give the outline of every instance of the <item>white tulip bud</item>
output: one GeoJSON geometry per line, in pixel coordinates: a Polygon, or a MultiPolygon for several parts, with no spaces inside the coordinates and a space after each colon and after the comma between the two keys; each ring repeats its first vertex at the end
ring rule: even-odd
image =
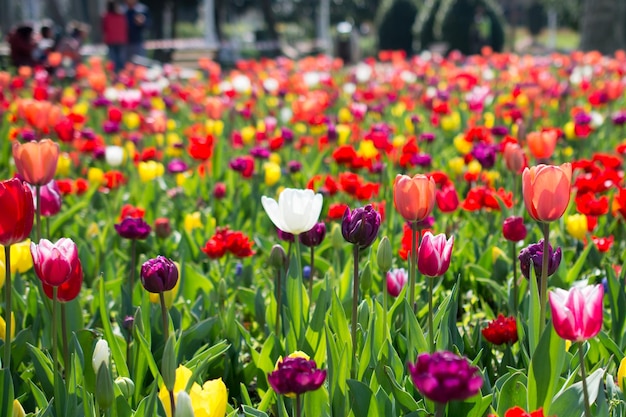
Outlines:
{"type": "Polygon", "coordinates": [[[96,344],[93,354],[92,361],[92,365],[95,373],[97,374],[99,369],[102,365],[109,366],[110,356],[111,352],[108,343],[105,339],[100,339],[96,344]]]}

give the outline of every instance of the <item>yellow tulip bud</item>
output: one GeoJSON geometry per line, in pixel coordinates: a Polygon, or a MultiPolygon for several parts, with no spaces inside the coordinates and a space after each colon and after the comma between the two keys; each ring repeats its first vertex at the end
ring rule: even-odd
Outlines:
{"type": "Polygon", "coordinates": [[[449,160],[448,165],[449,169],[456,175],[458,175],[462,174],[465,166],[465,162],[463,158],[459,157],[454,157],[449,160]]]}
{"type": "Polygon", "coordinates": [[[275,163],[271,162],[266,162],[264,165],[264,175],[265,183],[267,186],[271,186],[275,184],[280,180],[281,176],[281,170],[279,165],[275,163]]]}
{"type": "Polygon", "coordinates": [[[341,146],[342,145],[346,144],[350,135],[351,131],[349,126],[344,124],[340,124],[336,126],[336,130],[338,135],[338,142],[341,146]]]}
{"type": "Polygon", "coordinates": [[[256,133],[255,128],[251,126],[246,126],[241,129],[241,134],[243,142],[247,145],[249,145],[254,141],[256,133]]]}
{"type": "Polygon", "coordinates": [[[16,399],[15,398],[13,402],[12,417],[24,417],[27,415],[26,414],[20,402],[16,399]]]}
{"type": "Polygon", "coordinates": [[[62,153],[59,155],[56,172],[56,176],[68,176],[71,168],[72,162],[68,154],[66,153],[62,153]]]}
{"type": "Polygon", "coordinates": [[[468,172],[475,175],[481,172],[482,168],[481,164],[476,160],[472,160],[468,165],[468,172]]]}
{"type": "Polygon", "coordinates": [[[582,214],[574,214],[566,217],[566,229],[568,233],[572,236],[577,239],[582,240],[586,237],[588,224],[586,216],[582,214]]]}
{"type": "Polygon", "coordinates": [[[137,128],[139,126],[140,122],[140,117],[137,113],[133,112],[128,112],[124,114],[123,119],[124,123],[128,129],[133,130],[137,128]]]}
{"type": "Polygon", "coordinates": [[[485,127],[489,128],[489,129],[493,128],[495,121],[495,116],[490,112],[485,112],[484,115],[484,123],[485,127]]]}
{"type": "Polygon", "coordinates": [[[99,186],[105,183],[104,173],[102,169],[95,167],[91,167],[88,171],[87,178],[90,184],[97,186],[99,186]]]}
{"type": "MultiPolygon", "coordinates": [[[[6,340],[6,322],[4,317],[0,315],[0,339],[5,340],[6,340]]],[[[14,339],[16,326],[15,323],[15,316],[12,312],[11,315],[11,339],[14,339]]]]}
{"type": "Polygon", "coordinates": [[[141,182],[148,182],[164,174],[164,168],[163,164],[152,160],[138,163],[138,171],[141,182]]]}
{"type": "Polygon", "coordinates": [[[472,147],[472,143],[467,141],[464,136],[465,135],[459,134],[454,138],[453,143],[458,152],[464,155],[468,154],[471,151],[472,147]]]}

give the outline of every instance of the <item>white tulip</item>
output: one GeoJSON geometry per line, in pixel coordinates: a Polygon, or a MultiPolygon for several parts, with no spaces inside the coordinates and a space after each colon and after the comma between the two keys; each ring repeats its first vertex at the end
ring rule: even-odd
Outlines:
{"type": "Polygon", "coordinates": [[[113,167],[116,167],[121,165],[123,161],[124,155],[124,149],[119,146],[107,146],[105,149],[105,159],[108,164],[113,167]]]}
{"type": "Polygon", "coordinates": [[[355,74],[356,78],[359,83],[363,83],[368,81],[371,77],[372,73],[372,69],[369,65],[363,64],[359,64],[356,69],[355,74]]]}
{"type": "Polygon", "coordinates": [[[98,370],[102,365],[109,366],[110,354],[111,354],[109,346],[105,339],[100,339],[96,344],[93,354],[92,361],[92,365],[95,373],[97,374],[98,370]]]}
{"type": "Polygon", "coordinates": [[[263,86],[268,92],[272,93],[278,90],[279,88],[279,83],[276,79],[272,78],[268,78],[263,81],[263,86]]]}
{"type": "Polygon", "coordinates": [[[261,200],[263,207],[274,225],[282,231],[297,235],[311,230],[318,221],[321,211],[323,203],[323,198],[321,194],[315,194],[311,189],[296,189],[286,188],[281,192],[277,203],[274,199],[262,196],[261,200]]]}
{"type": "Polygon", "coordinates": [[[238,75],[234,77],[233,76],[232,82],[233,88],[236,92],[240,93],[244,93],[249,91],[251,88],[251,82],[249,78],[247,76],[243,75],[238,75]]]}

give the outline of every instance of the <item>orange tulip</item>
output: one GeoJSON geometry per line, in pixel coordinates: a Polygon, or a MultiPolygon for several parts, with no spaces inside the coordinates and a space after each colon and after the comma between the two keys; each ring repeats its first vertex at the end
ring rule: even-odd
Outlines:
{"type": "Polygon", "coordinates": [[[540,132],[532,132],[527,135],[527,141],[529,149],[533,156],[537,159],[546,159],[551,157],[555,149],[558,137],[556,131],[552,130],[540,132]]]}
{"type": "Polygon", "coordinates": [[[394,199],[394,205],[396,209],[405,220],[410,221],[420,221],[426,218],[432,212],[436,199],[436,188],[434,179],[421,174],[417,174],[412,178],[405,175],[397,175],[395,180],[393,189],[394,199]]]}
{"type": "Polygon", "coordinates": [[[542,222],[551,222],[559,219],[564,213],[569,203],[571,191],[571,186],[572,168],[570,163],[565,163],[559,166],[549,165],[542,164],[525,169],[522,175],[523,195],[525,205],[531,217],[536,220],[542,222]]]}
{"type": "Polygon", "coordinates": [[[44,139],[38,142],[30,142],[22,144],[17,141],[13,143],[12,153],[18,173],[24,178],[24,180],[32,185],[44,185],[48,183],[53,179],[57,166],[59,155],[59,145],[55,142],[49,139],[44,139]]]}

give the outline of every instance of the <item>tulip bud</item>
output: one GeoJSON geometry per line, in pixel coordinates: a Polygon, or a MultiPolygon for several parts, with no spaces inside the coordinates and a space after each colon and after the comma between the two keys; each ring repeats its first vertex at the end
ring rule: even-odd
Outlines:
{"type": "Polygon", "coordinates": [[[369,204],[364,207],[357,208],[352,211],[347,207],[342,219],[342,234],[345,240],[357,246],[361,249],[369,247],[373,242],[377,236],[381,221],[380,214],[369,204]]]}
{"type": "Polygon", "coordinates": [[[131,398],[133,396],[135,389],[135,385],[133,381],[129,378],[125,377],[118,377],[115,381],[116,386],[119,388],[123,396],[127,399],[131,398]]]}
{"type": "Polygon", "coordinates": [[[163,378],[164,384],[168,391],[173,391],[176,379],[176,371],[177,365],[175,349],[175,340],[174,335],[170,335],[166,343],[163,353],[162,364],[162,368],[161,373],[163,378]]]}
{"type": "Polygon", "coordinates": [[[377,255],[377,261],[379,269],[383,272],[387,271],[391,268],[392,262],[392,250],[390,242],[387,236],[384,236],[381,240],[378,246],[377,255]]]}
{"type": "Polygon", "coordinates": [[[12,413],[12,417],[24,417],[27,415],[26,414],[21,404],[18,399],[14,399],[13,404],[12,413]]]}
{"type": "Polygon", "coordinates": [[[394,269],[387,272],[386,277],[387,292],[393,297],[397,297],[400,293],[408,281],[408,277],[406,271],[403,269],[394,269]]]}
{"type": "Polygon", "coordinates": [[[110,370],[108,366],[100,366],[97,372],[96,379],[96,390],[95,394],[99,407],[103,410],[107,410],[112,404],[115,398],[115,396],[112,378],[110,370]]]}
{"type": "Polygon", "coordinates": [[[503,234],[506,239],[513,242],[516,242],[524,240],[527,234],[527,230],[523,222],[523,218],[516,216],[512,216],[505,219],[502,228],[503,234]]]}
{"type": "Polygon", "coordinates": [[[341,230],[341,226],[335,223],[332,227],[330,235],[331,240],[331,244],[334,250],[337,251],[341,250],[345,242],[342,236],[341,230]]]}
{"type": "Polygon", "coordinates": [[[194,417],[194,413],[190,396],[186,391],[182,390],[177,395],[175,403],[176,404],[175,413],[175,417],[194,417]]]}
{"type": "Polygon", "coordinates": [[[170,222],[168,218],[157,218],[155,221],[155,232],[156,236],[162,239],[164,239],[170,236],[172,232],[172,230],[170,222]]]}
{"type": "Polygon", "coordinates": [[[315,247],[321,244],[326,234],[326,227],[323,221],[315,224],[312,229],[299,235],[300,242],[305,246],[310,247],[315,247]]]}
{"type": "Polygon", "coordinates": [[[360,287],[361,291],[365,294],[369,292],[371,288],[372,284],[372,276],[371,265],[369,261],[368,261],[365,266],[361,272],[360,281],[360,287]]]}
{"type": "Polygon", "coordinates": [[[219,199],[217,200],[224,198],[226,195],[226,185],[221,182],[217,182],[214,187],[213,194],[214,198],[219,199]]]}
{"type": "Polygon", "coordinates": [[[617,383],[620,388],[622,392],[626,392],[625,390],[626,386],[625,384],[626,382],[626,357],[621,360],[618,370],[617,377],[617,383]]]}
{"type": "Polygon", "coordinates": [[[282,246],[277,244],[272,247],[269,259],[269,264],[273,267],[278,269],[283,268],[287,265],[287,256],[282,246]]]}
{"type": "Polygon", "coordinates": [[[166,291],[172,290],[175,286],[178,280],[178,270],[174,262],[169,259],[159,255],[158,257],[147,261],[142,265],[141,272],[141,280],[144,287],[148,292],[155,293],[160,293],[166,291]]]}
{"type": "Polygon", "coordinates": [[[102,365],[109,367],[110,355],[111,354],[110,349],[108,343],[105,339],[100,339],[96,344],[93,354],[92,359],[92,365],[95,373],[97,373],[99,369],[102,365]]]}
{"type": "Polygon", "coordinates": [[[227,299],[228,295],[227,286],[226,281],[222,278],[219,283],[218,286],[218,295],[221,302],[223,302],[227,299]]]}

